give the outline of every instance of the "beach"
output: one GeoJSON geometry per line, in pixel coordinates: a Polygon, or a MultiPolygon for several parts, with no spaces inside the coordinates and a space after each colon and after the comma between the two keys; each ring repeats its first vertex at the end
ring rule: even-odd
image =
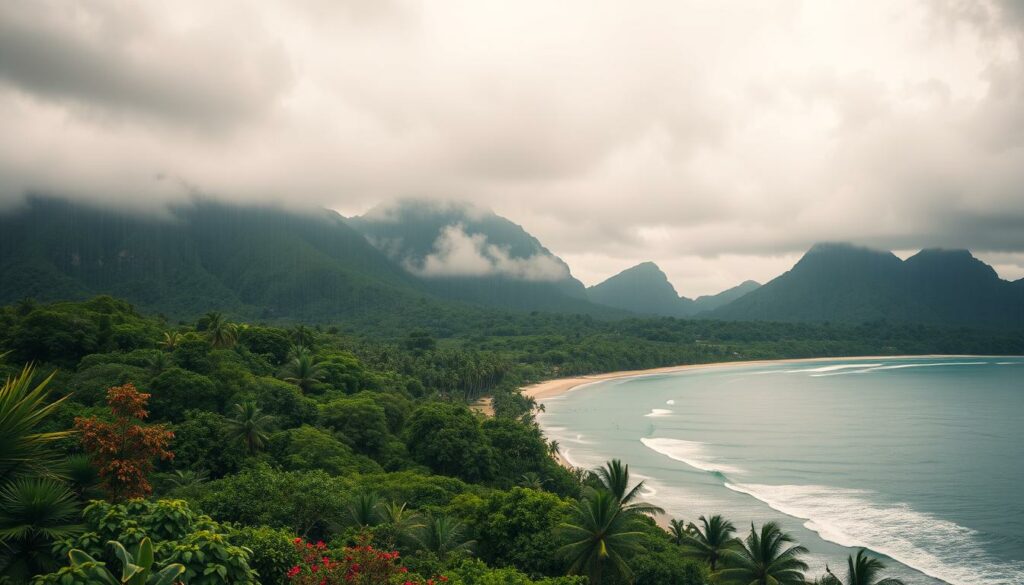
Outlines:
{"type": "Polygon", "coordinates": [[[805,358],[769,360],[743,360],[680,365],[638,370],[628,370],[548,380],[519,388],[522,394],[535,400],[540,404],[546,399],[552,398],[586,385],[607,380],[663,374],[730,366],[754,366],[770,364],[801,363],[812,363],[816,362],[885,359],[932,358],[953,358],[1006,357],[1003,356],[951,355],[930,354],[920,355],[858,356],[805,358]]]}

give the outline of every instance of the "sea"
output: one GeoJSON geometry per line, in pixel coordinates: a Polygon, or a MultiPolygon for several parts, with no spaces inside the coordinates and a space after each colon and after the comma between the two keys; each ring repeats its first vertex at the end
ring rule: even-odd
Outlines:
{"type": "Polygon", "coordinates": [[[702,515],[720,514],[732,521],[743,536],[755,525],[774,519],[808,549],[809,576],[823,573],[826,565],[844,576],[847,556],[862,547],[884,559],[887,576],[898,577],[908,585],[1024,585],[1024,357],[929,357],[735,364],[595,382],[546,400],[539,421],[547,436],[559,442],[562,456],[572,465],[593,469],[613,457],[629,464],[632,477],[645,482],[644,500],[662,506],[671,517],[694,523],[702,515]]]}

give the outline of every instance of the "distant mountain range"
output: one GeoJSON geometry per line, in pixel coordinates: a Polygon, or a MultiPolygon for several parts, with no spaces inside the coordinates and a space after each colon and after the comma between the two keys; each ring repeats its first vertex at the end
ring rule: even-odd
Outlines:
{"type": "Polygon", "coordinates": [[[244,317],[316,321],[393,314],[413,306],[418,315],[456,310],[470,306],[572,313],[609,318],[637,315],[734,320],[861,322],[879,320],[1001,328],[1024,328],[1024,280],[1004,282],[993,269],[964,250],[925,250],[904,261],[890,253],[843,244],[816,244],[791,270],[763,285],[750,281],[718,294],[690,299],[680,295],[655,263],[644,262],[587,289],[572,275],[568,266],[519,225],[471,205],[405,201],[375,209],[363,216],[347,219],[329,210],[303,213],[267,207],[235,206],[202,200],[172,208],[161,216],[136,215],[54,199],[32,198],[21,208],[0,213],[0,304],[31,297],[41,300],[79,299],[104,293],[122,297],[147,310],[185,318],[214,308],[244,317]]]}
{"type": "Polygon", "coordinates": [[[661,269],[654,262],[644,262],[622,272],[587,290],[590,299],[595,302],[639,314],[681,317],[690,317],[715,309],[732,301],[759,287],[758,283],[750,280],[716,295],[701,296],[694,300],[680,296],[661,269]]]}

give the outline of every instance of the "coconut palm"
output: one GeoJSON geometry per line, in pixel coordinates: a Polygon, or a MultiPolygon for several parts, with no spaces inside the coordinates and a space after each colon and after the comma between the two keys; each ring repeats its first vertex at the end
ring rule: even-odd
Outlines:
{"type": "Polygon", "coordinates": [[[316,358],[314,358],[310,352],[301,349],[295,352],[295,356],[284,367],[281,372],[282,379],[298,386],[304,392],[308,392],[314,384],[323,378],[323,373],[316,358]]]}
{"type": "Polygon", "coordinates": [[[558,456],[561,454],[559,441],[555,440],[551,440],[548,444],[548,451],[549,455],[554,456],[558,456]]]}
{"type": "Polygon", "coordinates": [[[645,514],[663,514],[664,510],[656,506],[642,502],[637,501],[645,483],[641,481],[629,489],[629,466],[623,464],[619,459],[614,459],[594,471],[597,477],[605,489],[621,503],[624,508],[645,514]]]}
{"type": "Polygon", "coordinates": [[[729,521],[724,519],[719,515],[715,515],[709,518],[699,516],[700,527],[692,524],[682,540],[683,553],[688,557],[698,559],[708,564],[712,572],[716,571],[723,553],[736,544],[734,525],[729,521]]]}
{"type": "Polygon", "coordinates": [[[189,488],[206,482],[209,478],[208,472],[204,470],[197,471],[190,469],[179,470],[174,471],[166,480],[169,486],[173,489],[189,488]]]}
{"type": "Polygon", "coordinates": [[[205,329],[207,333],[207,337],[212,347],[218,349],[223,349],[233,347],[237,341],[238,333],[238,325],[228,322],[220,312],[209,312],[202,319],[205,323],[205,329]]]}
{"type": "Polygon", "coordinates": [[[450,554],[471,551],[474,541],[468,538],[462,523],[446,515],[430,516],[416,534],[416,541],[421,549],[434,553],[443,564],[450,554]]]}
{"type": "Polygon", "coordinates": [[[848,568],[846,580],[841,580],[826,566],[827,574],[821,580],[821,585],[904,585],[901,580],[894,578],[883,578],[876,580],[881,572],[886,566],[880,559],[867,556],[865,549],[859,549],[855,556],[848,556],[848,568]]]}
{"type": "Polygon", "coordinates": [[[592,490],[576,503],[572,519],[560,526],[560,531],[569,542],[558,550],[569,559],[569,573],[586,574],[593,585],[601,585],[603,576],[610,571],[630,580],[632,573],[622,556],[640,550],[643,533],[636,529],[641,513],[623,506],[618,498],[607,490],[592,490]]]}
{"type": "Polygon", "coordinates": [[[685,539],[690,533],[690,529],[683,520],[675,519],[671,519],[669,523],[669,533],[674,544],[681,545],[684,543],[685,539]]]}
{"type": "Polygon", "coordinates": [[[167,351],[172,351],[177,347],[179,342],[182,340],[182,336],[179,332],[173,331],[165,331],[162,336],[161,347],[167,351]]]}
{"type": "Polygon", "coordinates": [[[375,533],[375,537],[380,539],[385,548],[393,549],[404,543],[414,539],[414,534],[424,527],[419,515],[408,509],[405,503],[399,504],[393,501],[379,505],[378,512],[381,524],[375,533]]]}
{"type": "Polygon", "coordinates": [[[250,455],[264,448],[270,438],[267,431],[273,420],[271,416],[267,415],[251,400],[234,405],[235,416],[227,421],[232,437],[240,440],[245,444],[247,451],[250,455]]]}
{"type": "Polygon", "coordinates": [[[725,551],[722,558],[722,569],[717,572],[718,579],[724,584],[753,585],[805,585],[804,572],[809,566],[799,558],[808,552],[806,548],[796,544],[792,536],[782,531],[776,522],[767,522],[758,532],[752,524],[750,533],[740,545],[725,551]]]}
{"type": "Polygon", "coordinates": [[[535,472],[528,472],[521,475],[519,483],[519,486],[538,491],[543,491],[543,487],[547,480],[541,478],[539,474],[535,472]]]}
{"type": "Polygon", "coordinates": [[[80,524],[79,506],[75,494],[57,480],[36,477],[17,479],[0,489],[0,576],[6,576],[16,583],[27,583],[33,575],[51,572],[58,568],[59,560],[52,552],[54,543],[80,533],[83,528],[80,524]]]}
{"type": "Polygon", "coordinates": [[[361,529],[361,530],[375,526],[380,522],[379,505],[379,500],[376,493],[369,491],[363,491],[355,494],[348,506],[349,523],[361,529]]]}
{"type": "Polygon", "coordinates": [[[38,426],[53,413],[67,397],[48,403],[49,393],[47,386],[54,374],[33,385],[35,373],[31,366],[26,366],[18,375],[8,378],[0,389],[0,485],[27,474],[51,475],[59,460],[56,449],[52,448],[53,443],[69,436],[71,431],[53,432],[37,432],[38,426]]]}

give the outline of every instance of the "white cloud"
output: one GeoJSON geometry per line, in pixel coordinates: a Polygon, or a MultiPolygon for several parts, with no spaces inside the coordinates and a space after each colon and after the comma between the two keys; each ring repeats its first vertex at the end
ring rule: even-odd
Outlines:
{"type": "Polygon", "coordinates": [[[425,257],[421,263],[406,262],[407,269],[416,274],[427,277],[480,276],[497,275],[519,280],[538,281],[558,281],[567,279],[569,275],[565,265],[552,256],[540,253],[524,258],[511,257],[507,249],[488,243],[485,234],[468,234],[462,224],[454,224],[444,228],[435,242],[433,251],[425,257]]]}

